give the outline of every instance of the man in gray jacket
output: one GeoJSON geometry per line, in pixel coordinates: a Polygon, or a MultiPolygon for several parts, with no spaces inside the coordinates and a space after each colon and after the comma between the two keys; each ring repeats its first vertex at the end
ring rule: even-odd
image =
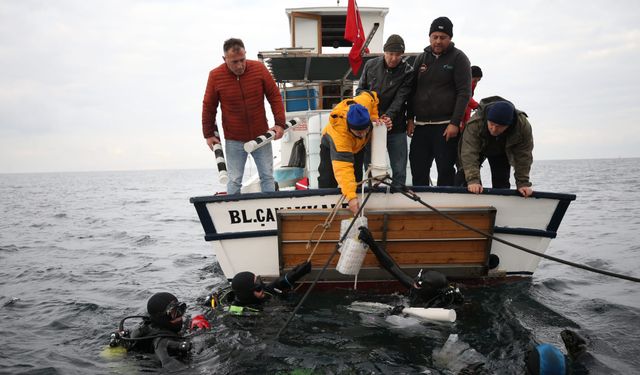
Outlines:
{"type": "Polygon", "coordinates": [[[532,162],[533,139],[531,126],[525,113],[516,109],[512,103],[496,96],[481,100],[478,109],[467,124],[463,133],[460,158],[469,192],[479,194],[483,190],[480,175],[480,167],[484,160],[488,159],[491,170],[493,188],[510,188],[509,175],[510,167],[514,167],[514,175],[517,189],[522,196],[527,197],[533,193],[529,179],[529,175],[532,162]]]}
{"type": "MultiPolygon", "coordinates": [[[[413,68],[403,58],[405,47],[404,41],[399,35],[393,34],[387,40],[383,47],[384,55],[368,61],[365,65],[360,79],[357,92],[364,90],[375,91],[378,95],[379,100],[378,111],[380,115],[380,119],[388,128],[387,142],[387,148],[389,156],[394,184],[406,184],[407,155],[406,116],[407,100],[412,88],[413,68]]],[[[371,160],[366,156],[364,160],[371,160]]]]}
{"type": "Polygon", "coordinates": [[[414,90],[409,101],[407,134],[412,138],[409,156],[414,185],[428,185],[431,166],[435,158],[438,173],[437,186],[454,186],[454,180],[459,128],[471,95],[471,72],[469,59],[463,52],[456,48],[451,40],[453,25],[447,17],[439,17],[431,24],[429,36],[430,44],[414,61],[414,90]]]}

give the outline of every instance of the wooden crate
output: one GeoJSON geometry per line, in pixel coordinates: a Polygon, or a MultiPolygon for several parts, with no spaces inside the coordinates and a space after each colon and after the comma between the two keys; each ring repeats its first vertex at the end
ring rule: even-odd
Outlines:
{"type": "MultiPolygon", "coordinates": [[[[368,226],[374,237],[388,252],[402,269],[432,268],[471,267],[485,271],[491,246],[491,240],[454,222],[440,214],[427,209],[407,210],[367,211],[368,226]]],[[[281,269],[286,270],[306,260],[323,230],[321,226],[331,210],[280,210],[277,215],[278,227],[278,243],[281,269]],[[311,243],[306,247],[311,238],[311,243]]],[[[480,207],[448,208],[444,207],[438,210],[466,224],[489,234],[493,234],[496,210],[492,207],[480,207]]],[[[346,210],[340,210],[338,214],[324,234],[312,258],[313,269],[322,267],[333,252],[339,239],[341,219],[351,218],[351,214],[346,210]]],[[[378,262],[374,254],[369,251],[364,259],[363,268],[378,268],[378,262]]],[[[331,261],[329,269],[335,269],[339,257],[339,253],[331,261]]]]}

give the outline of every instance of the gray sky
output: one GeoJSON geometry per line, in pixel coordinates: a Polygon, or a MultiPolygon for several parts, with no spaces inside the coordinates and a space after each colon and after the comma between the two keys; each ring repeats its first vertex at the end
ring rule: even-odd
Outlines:
{"type": "MultiPolygon", "coordinates": [[[[0,0],[0,173],[21,172],[184,168],[215,168],[213,155],[206,146],[201,131],[201,103],[209,70],[221,63],[222,42],[230,36],[243,38],[250,58],[255,59],[258,51],[290,46],[289,28],[284,8],[311,6],[336,6],[336,1],[277,0],[228,2],[187,0],[176,1],[132,0],[95,1],[79,0],[0,0]]],[[[439,16],[447,16],[454,22],[454,41],[485,74],[475,93],[475,99],[497,94],[513,101],[517,107],[527,112],[534,129],[536,159],[640,157],[640,32],[640,1],[585,2],[517,1],[403,1],[359,0],[359,6],[389,7],[383,38],[395,32],[404,37],[408,52],[419,52],[426,46],[430,21],[439,16]]]]}

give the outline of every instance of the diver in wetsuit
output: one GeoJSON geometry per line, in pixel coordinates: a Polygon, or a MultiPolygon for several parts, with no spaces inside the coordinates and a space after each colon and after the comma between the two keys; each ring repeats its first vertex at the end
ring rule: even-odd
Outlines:
{"type": "Polygon", "coordinates": [[[217,292],[212,293],[206,300],[206,304],[211,306],[216,311],[223,311],[238,315],[256,313],[260,311],[264,302],[275,296],[280,297],[286,296],[288,291],[293,289],[297,281],[311,271],[311,263],[308,261],[298,265],[281,277],[267,284],[263,282],[261,277],[249,271],[241,272],[235,275],[232,280],[231,286],[217,292]]]}
{"type": "MultiPolygon", "coordinates": [[[[462,302],[462,296],[458,288],[449,284],[445,275],[439,272],[430,270],[425,272],[420,271],[416,278],[412,278],[401,269],[385,249],[381,247],[377,244],[368,228],[363,226],[359,228],[360,232],[358,238],[369,246],[369,249],[373,252],[383,268],[384,268],[409,290],[409,298],[411,306],[447,308],[451,306],[462,302]]],[[[402,310],[403,306],[399,306],[398,311],[402,310]]]]}
{"type": "Polygon", "coordinates": [[[183,325],[189,326],[190,331],[209,329],[210,325],[203,315],[198,315],[192,318],[189,323],[185,325],[184,314],[188,305],[179,301],[173,294],[165,292],[155,293],[148,301],[147,306],[148,316],[132,316],[124,318],[120,323],[119,330],[111,335],[110,347],[123,346],[129,351],[153,354],[160,360],[163,368],[174,370],[185,368],[191,346],[190,337],[183,335],[183,325]],[[142,322],[130,332],[124,328],[124,321],[131,318],[141,318],[142,322]]]}
{"type": "Polygon", "coordinates": [[[596,374],[606,374],[614,372],[609,368],[598,360],[587,351],[587,341],[577,333],[568,329],[564,329],[560,334],[566,349],[567,355],[563,354],[559,349],[550,344],[543,343],[529,350],[525,358],[527,375],[565,375],[569,374],[573,375],[596,374]]]}

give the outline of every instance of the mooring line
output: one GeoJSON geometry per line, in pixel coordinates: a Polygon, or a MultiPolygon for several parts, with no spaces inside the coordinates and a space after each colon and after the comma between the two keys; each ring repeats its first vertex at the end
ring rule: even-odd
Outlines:
{"type": "Polygon", "coordinates": [[[382,179],[377,179],[381,183],[390,186],[405,196],[419,203],[440,215],[468,229],[485,237],[502,243],[522,251],[550,260],[588,271],[635,282],[640,282],[640,278],[630,276],[616,273],[569,261],[532,250],[503,239],[498,238],[493,235],[471,226],[441,211],[425,202],[414,192],[409,189],[406,185],[398,183],[387,175],[382,179]],[[395,185],[391,184],[386,180],[391,180],[395,185]]]}

